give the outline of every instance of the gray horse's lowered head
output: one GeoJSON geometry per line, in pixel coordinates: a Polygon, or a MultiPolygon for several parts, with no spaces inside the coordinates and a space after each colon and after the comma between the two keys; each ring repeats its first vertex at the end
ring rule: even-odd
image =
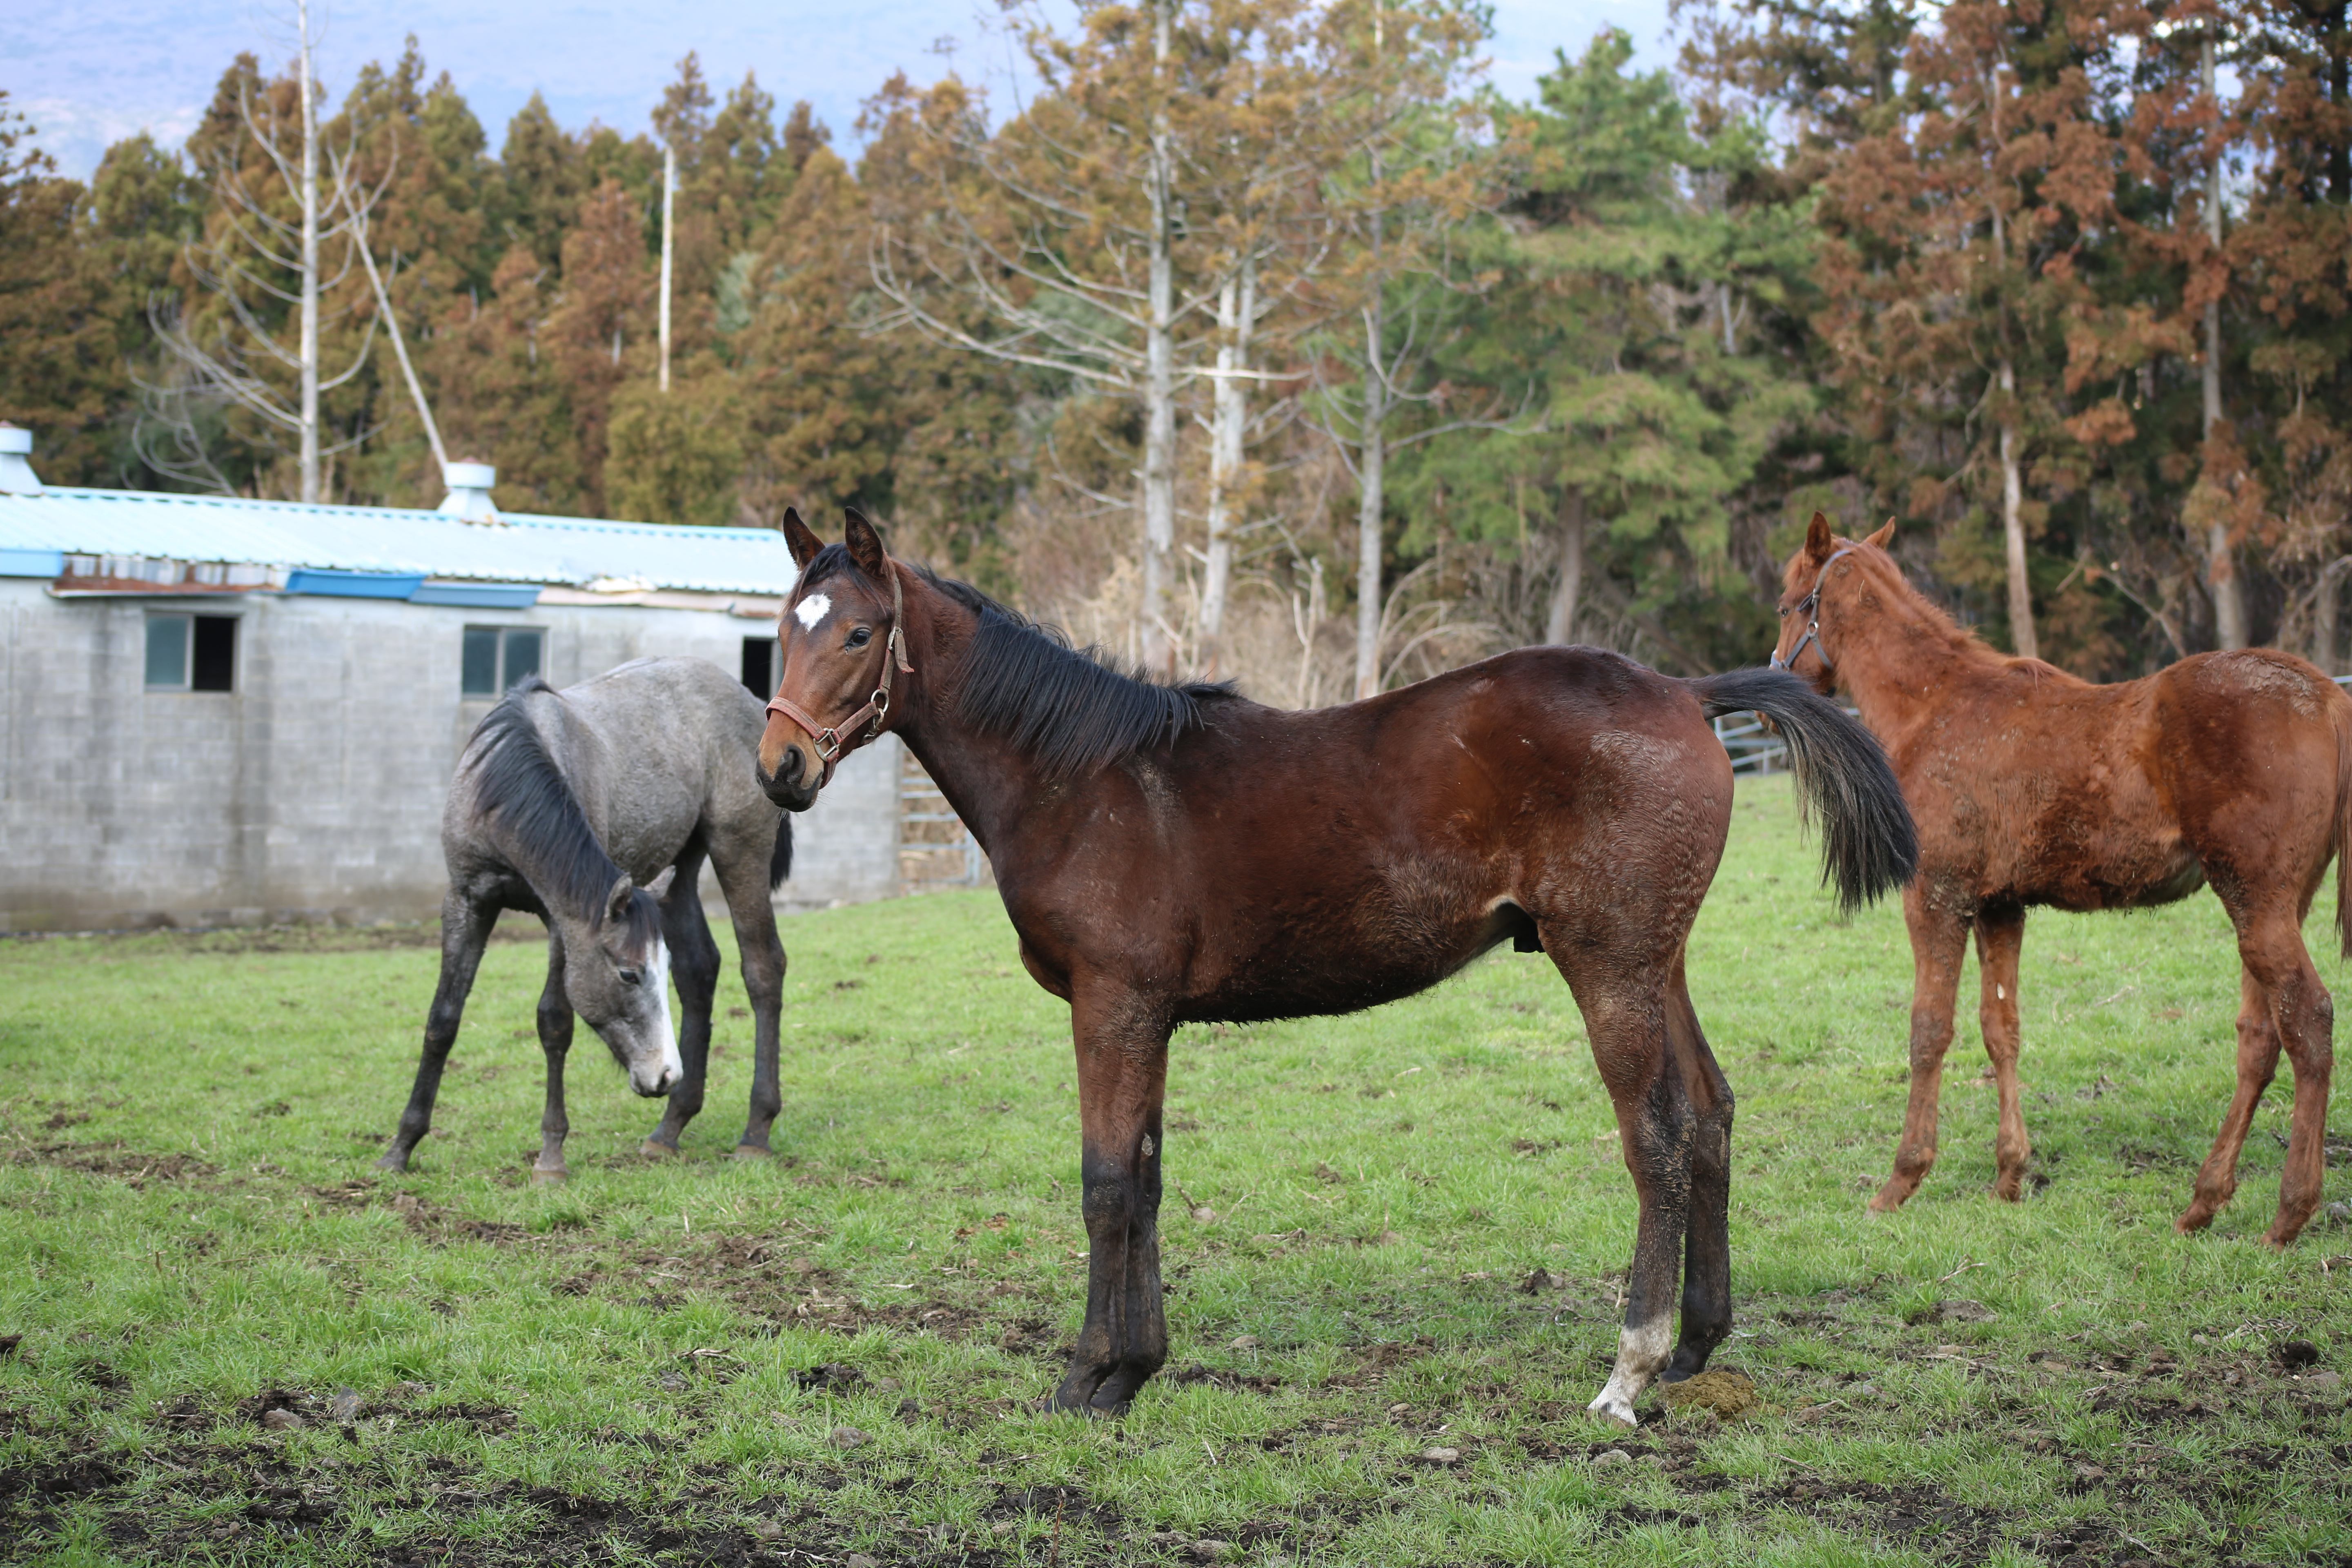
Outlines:
{"type": "Polygon", "coordinates": [[[640,1097],[666,1096],[685,1071],[669,1014],[669,955],[663,933],[660,904],[674,879],[676,867],[669,867],[641,889],[624,872],[613,885],[593,921],[558,911],[553,920],[562,938],[564,989],[573,1008],[604,1041],[640,1097]]]}

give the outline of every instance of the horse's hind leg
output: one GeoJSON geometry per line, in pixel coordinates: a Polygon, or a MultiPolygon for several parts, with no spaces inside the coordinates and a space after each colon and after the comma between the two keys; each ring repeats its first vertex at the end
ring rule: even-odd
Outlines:
{"type": "Polygon", "coordinates": [[[406,1171],[415,1144],[426,1135],[440,1079],[461,1022],[463,1009],[497,913],[494,906],[467,900],[454,889],[445,898],[442,922],[442,960],[435,995],[429,1011],[420,1064],[408,1103],[402,1113],[394,1139],[376,1165],[384,1171],[406,1171]]]}
{"type": "Polygon", "coordinates": [[[573,1033],[575,1016],[563,984],[563,952],[561,934],[551,923],[549,930],[549,972],[536,1013],[537,1031],[545,1058],[545,1095],[541,1126],[542,1146],[533,1166],[533,1181],[542,1183],[562,1182],[569,1176],[562,1148],[568,1132],[563,1073],[573,1033]]]}
{"type": "Polygon", "coordinates": [[[2176,1219],[2176,1229],[2184,1234],[2203,1228],[2235,1194],[2237,1164],[2253,1116],[2274,1076],[2282,1044],[2263,987],[2249,967],[2242,975],[2242,1005],[2237,1020],[2236,1082],[2231,1100],[2225,1112],[2214,1144],[2196,1178],[2191,1205],[2176,1219]]]}
{"type": "Polygon", "coordinates": [[[1073,1005],[1082,1120],[1083,1219],[1090,1239],[1087,1315],[1066,1375],[1050,1402],[1054,1408],[1117,1415],[1166,1359],[1167,1342],[1157,1230],[1161,1192],[1161,1116],[1167,1065],[1167,1026],[1137,1016],[1134,999],[1121,995],[1108,1006],[1081,994],[1073,1005]]]}
{"type": "Polygon", "coordinates": [[[671,887],[661,906],[664,933],[671,959],[671,973],[680,1002],[678,1045],[684,1073],[669,1093],[663,1119],[640,1148],[644,1155],[658,1156],[677,1154],[685,1126],[703,1108],[712,1013],[721,959],[702,909],[699,889],[700,856],[690,851],[679,858],[671,887]]]}
{"type": "Polygon", "coordinates": [[[1670,1363],[1675,1302],[1689,1211],[1698,1122],[1669,1033],[1667,988],[1651,978],[1664,964],[1641,956],[1594,950],[1577,942],[1573,928],[1547,922],[1539,927],[1545,951],[1553,954],[1582,1012],[1599,1071],[1615,1109],[1624,1158],[1637,1189],[1639,1217],[1619,1350],[1611,1375],[1590,1409],[1630,1426],[1637,1424],[1633,1402],[1670,1363]]]}
{"type": "Polygon", "coordinates": [[[1683,956],[1678,955],[1667,1000],[1666,1025],[1685,1093],[1696,1117],[1690,1148],[1690,1184],[1679,1343],[1661,1381],[1678,1382],[1703,1370],[1710,1354],[1731,1332],[1731,1297],[1728,1234],[1729,1145],[1734,1112],[1734,1095],[1702,1033],[1685,983],[1683,956]]]}
{"type": "Polygon", "coordinates": [[[1980,971],[1980,1028],[1997,1085],[1999,1106],[1994,1196],[2013,1203],[2021,1199],[2032,1147],[2022,1118],[2018,1068],[2021,1042],[2018,1000],[2018,977],[2025,914],[2022,906],[2005,905],[1979,910],[1975,924],[1980,971]]]}
{"type": "Polygon", "coordinates": [[[1893,1212],[1912,1195],[1936,1163],[1938,1110],[1943,1065],[1953,1034],[1958,984],[1965,954],[1969,920],[1948,889],[1922,876],[1905,889],[1905,911],[1915,955],[1915,987],[1909,1049],[1910,1089],[1903,1131],[1892,1173],[1867,1206],[1877,1212],[1893,1212]]]}
{"type": "Polygon", "coordinates": [[[2256,1107],[2272,1079],[2283,1047],[2295,1073],[2294,1110],[2277,1210],[2266,1240],[2281,1247],[2294,1240],[2321,1203],[2324,1173],[2326,1118],[2332,1075],[2332,1000],[2304,947],[2294,910],[2278,908],[2238,921],[2244,972],[2238,1030],[2238,1084],[2212,1152],[2199,1174],[2192,1204],[2175,1223],[2183,1233],[2202,1227],[2234,1192],[2236,1166],[2256,1107]]]}

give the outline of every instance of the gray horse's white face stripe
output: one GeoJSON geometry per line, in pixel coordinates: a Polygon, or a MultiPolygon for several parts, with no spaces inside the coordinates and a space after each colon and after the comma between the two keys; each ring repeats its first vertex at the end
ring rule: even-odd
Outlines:
{"type": "Polygon", "coordinates": [[[794,614],[805,629],[812,630],[828,615],[832,606],[829,596],[822,593],[806,595],[794,605],[794,614]]]}

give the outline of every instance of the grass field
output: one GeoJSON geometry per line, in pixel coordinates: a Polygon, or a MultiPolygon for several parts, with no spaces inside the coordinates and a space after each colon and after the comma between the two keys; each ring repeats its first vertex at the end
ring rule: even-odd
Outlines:
{"type": "MultiPolygon", "coordinates": [[[[37,1562],[1077,1563],[2336,1563],[2352,1561],[2346,1395],[2352,1230],[2325,1216],[2284,1256],[2259,1245],[2276,1194],[2286,1083],[2259,1116],[2236,1205],[2198,1238],[2170,1230],[2229,1092],[2237,979],[2226,923],[2210,895],[2152,914],[2032,918],[2023,968],[2027,1108],[2042,1182],[2021,1205],[1990,1201],[1994,1102],[1971,1020],[1947,1078],[1942,1165],[1900,1216],[1864,1215],[1900,1118],[1910,963],[1896,909],[1836,919],[1781,781],[1746,786],[1689,966],[1699,1013],[1740,1097],[1732,1225],[1739,1333],[1717,1360],[1754,1378],[1767,1408],[1741,1420],[1658,1411],[1629,1435],[1584,1415],[1612,1356],[1634,1205],[1571,998],[1542,956],[1497,952],[1425,996],[1349,1019],[1183,1031],[1173,1047],[1166,1239],[1173,1359],[1120,1422],[1038,1416],[1083,1304],[1075,1100],[1066,1011],[1026,979],[992,894],[949,894],[792,919],[779,1161],[736,1163],[751,1044],[730,962],[711,1101],[677,1163],[646,1164],[634,1151],[654,1121],[583,1029],[572,1075],[570,1184],[530,1186],[541,1071],[530,1019],[542,956],[530,942],[492,948],[416,1171],[383,1179],[370,1168],[404,1097],[437,958],[429,933],[284,931],[6,941],[0,961],[0,1557],[37,1562]]],[[[2345,970],[2313,923],[2322,973],[2341,992],[2345,970]]]]}

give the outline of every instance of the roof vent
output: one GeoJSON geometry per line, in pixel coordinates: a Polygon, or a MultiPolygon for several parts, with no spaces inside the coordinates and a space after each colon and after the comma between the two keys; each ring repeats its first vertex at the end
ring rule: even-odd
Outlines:
{"type": "Polygon", "coordinates": [[[28,460],[34,446],[33,431],[0,420],[0,493],[37,494],[44,490],[43,485],[28,460]]]}
{"type": "Polygon", "coordinates": [[[472,523],[498,523],[499,520],[489,494],[497,479],[494,466],[473,458],[445,463],[444,475],[449,491],[436,510],[472,523]]]}

